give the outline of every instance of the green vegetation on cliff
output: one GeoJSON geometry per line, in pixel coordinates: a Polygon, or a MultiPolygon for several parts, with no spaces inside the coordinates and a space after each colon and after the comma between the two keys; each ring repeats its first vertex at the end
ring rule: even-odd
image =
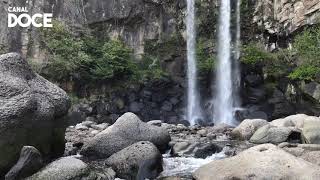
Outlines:
{"type": "Polygon", "coordinates": [[[99,40],[88,33],[82,33],[75,34],[65,25],[55,20],[53,28],[41,29],[42,46],[47,51],[49,56],[48,63],[41,69],[37,68],[39,73],[51,80],[59,82],[75,81],[81,81],[84,83],[88,83],[94,81],[103,81],[114,82],[118,80],[138,82],[142,79],[146,79],[159,78],[164,75],[162,70],[158,63],[149,66],[141,65],[145,60],[140,63],[134,60],[133,51],[129,48],[120,40],[99,40]]]}
{"type": "Polygon", "coordinates": [[[216,58],[212,52],[210,52],[212,48],[205,40],[201,39],[197,42],[196,56],[197,54],[197,62],[198,70],[200,75],[208,75],[208,73],[210,73],[214,70],[214,66],[216,58]]]}
{"type": "Polygon", "coordinates": [[[295,38],[293,46],[298,58],[297,66],[294,70],[294,71],[289,74],[289,78],[296,80],[306,80],[319,81],[320,75],[320,27],[316,27],[316,28],[307,29],[295,38]]]}
{"type": "Polygon", "coordinates": [[[270,52],[265,49],[262,44],[256,43],[249,43],[248,45],[244,45],[242,51],[241,62],[248,65],[257,65],[259,64],[264,66],[264,71],[270,76],[278,77],[282,77],[286,76],[293,80],[319,81],[320,71],[320,28],[312,28],[304,31],[295,37],[293,41],[293,45],[292,49],[281,49],[275,52],[270,52]]]}

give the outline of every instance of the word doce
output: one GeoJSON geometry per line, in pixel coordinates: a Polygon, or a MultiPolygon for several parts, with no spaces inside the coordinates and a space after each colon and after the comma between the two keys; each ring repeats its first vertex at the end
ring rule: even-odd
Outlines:
{"type": "Polygon", "coordinates": [[[28,27],[32,24],[35,27],[52,27],[52,13],[36,14],[35,14],[32,16],[28,15],[30,14],[25,13],[18,15],[18,16],[12,13],[8,13],[8,27],[14,27],[18,25],[21,27],[28,27]]]}

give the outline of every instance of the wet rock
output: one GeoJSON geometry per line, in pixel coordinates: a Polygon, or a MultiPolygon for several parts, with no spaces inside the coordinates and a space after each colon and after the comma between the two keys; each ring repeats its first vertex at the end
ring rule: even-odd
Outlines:
{"type": "Polygon", "coordinates": [[[213,154],[221,152],[223,148],[218,145],[217,145],[213,143],[209,143],[198,147],[194,150],[194,157],[197,158],[202,158],[204,159],[212,155],[213,154]]]}
{"type": "Polygon", "coordinates": [[[182,152],[187,149],[190,144],[187,142],[177,142],[179,143],[175,143],[173,146],[172,151],[171,153],[175,156],[182,156],[181,152],[182,152]]]}
{"type": "Polygon", "coordinates": [[[116,122],[116,123],[111,126],[97,135],[89,141],[85,143],[84,147],[82,148],[81,153],[86,156],[94,158],[106,158],[119,151],[137,142],[142,141],[150,141],[158,147],[161,152],[163,152],[168,148],[168,144],[170,141],[170,136],[166,129],[162,127],[153,126],[143,122],[133,113],[124,113],[116,122]]]}
{"type": "Polygon", "coordinates": [[[141,141],[129,146],[114,154],[107,159],[106,164],[116,171],[118,177],[130,180],[139,179],[153,179],[157,177],[162,170],[162,156],[156,146],[149,142],[145,141],[141,141]]]}
{"type": "Polygon", "coordinates": [[[6,175],[5,178],[7,180],[11,180],[22,179],[30,176],[35,173],[43,167],[43,162],[41,154],[37,149],[31,146],[24,146],[21,151],[19,160],[18,161],[11,169],[6,175]]]}

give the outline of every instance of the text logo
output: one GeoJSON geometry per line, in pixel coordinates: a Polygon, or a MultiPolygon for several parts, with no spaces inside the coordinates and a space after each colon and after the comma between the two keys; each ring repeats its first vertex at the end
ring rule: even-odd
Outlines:
{"type": "Polygon", "coordinates": [[[30,27],[31,25],[35,27],[52,27],[52,17],[53,17],[52,13],[46,13],[40,14],[40,13],[32,15],[32,16],[28,14],[28,11],[26,7],[9,7],[8,10],[8,27],[15,27],[18,25],[21,27],[30,27]],[[14,14],[16,13],[19,13],[19,15],[14,14]]]}

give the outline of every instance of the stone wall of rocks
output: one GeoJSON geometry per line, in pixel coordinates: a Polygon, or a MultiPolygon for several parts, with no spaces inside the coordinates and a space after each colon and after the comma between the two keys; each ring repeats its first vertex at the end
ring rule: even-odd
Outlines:
{"type": "Polygon", "coordinates": [[[115,122],[120,115],[126,112],[132,112],[138,115],[142,120],[147,121],[156,119],[160,119],[170,123],[177,123],[184,119],[184,108],[185,100],[184,95],[185,88],[178,84],[168,80],[161,80],[138,87],[139,88],[126,89],[120,92],[112,92],[108,97],[98,97],[93,100],[76,104],[71,109],[69,114],[70,116],[70,123],[72,124],[81,122],[87,119],[93,121],[101,123],[104,122],[111,124],[115,122]]]}

